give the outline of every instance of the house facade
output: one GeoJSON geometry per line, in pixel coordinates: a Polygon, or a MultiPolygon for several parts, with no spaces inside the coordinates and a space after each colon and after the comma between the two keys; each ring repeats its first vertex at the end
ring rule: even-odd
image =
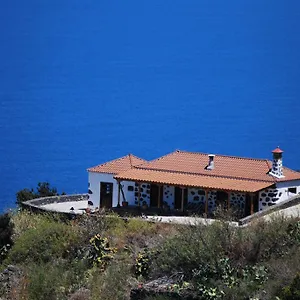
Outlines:
{"type": "Polygon", "coordinates": [[[272,206],[300,193],[300,173],[283,166],[282,161],[283,151],[278,148],[272,151],[273,160],[248,158],[183,151],[178,150],[154,160],[146,161],[131,154],[88,169],[89,179],[89,189],[90,199],[96,206],[108,208],[122,206],[143,206],[183,211],[190,208],[196,208],[200,211],[207,214],[212,213],[218,205],[229,208],[237,209],[245,216],[272,206]]]}

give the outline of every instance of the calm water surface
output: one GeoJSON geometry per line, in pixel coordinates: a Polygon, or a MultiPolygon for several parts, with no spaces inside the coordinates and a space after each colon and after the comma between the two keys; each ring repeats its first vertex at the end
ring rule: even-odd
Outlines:
{"type": "Polygon", "coordinates": [[[1,194],[0,211],[13,206],[16,192],[25,187],[35,187],[38,181],[46,181],[68,193],[87,192],[87,167],[124,155],[130,152],[149,160],[176,149],[268,158],[272,149],[279,145],[285,150],[284,165],[300,169],[299,142],[300,84],[300,1],[232,1],[230,5],[223,1],[153,1],[146,3],[142,1],[106,1],[27,0],[0,1],[0,184],[1,194]]]}

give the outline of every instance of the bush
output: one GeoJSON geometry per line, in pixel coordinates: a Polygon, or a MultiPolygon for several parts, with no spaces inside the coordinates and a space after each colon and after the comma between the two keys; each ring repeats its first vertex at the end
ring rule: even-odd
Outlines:
{"type": "Polygon", "coordinates": [[[99,266],[101,270],[104,270],[109,262],[114,258],[114,253],[116,253],[116,248],[111,247],[110,248],[108,239],[97,234],[92,238],[90,240],[90,244],[91,246],[87,254],[87,258],[91,263],[91,264],[95,266],[99,266]]]}
{"type": "Polygon", "coordinates": [[[11,215],[9,214],[2,214],[4,215],[0,215],[0,264],[7,255],[8,251],[11,247],[13,243],[12,239],[13,229],[13,224],[11,221],[11,215]]]}
{"type": "Polygon", "coordinates": [[[90,280],[91,291],[93,300],[113,300],[120,300],[129,299],[129,296],[132,283],[131,280],[133,280],[130,276],[130,271],[129,266],[118,262],[116,262],[108,266],[105,272],[101,272],[97,269],[93,270],[90,280]]]}
{"type": "Polygon", "coordinates": [[[66,224],[53,221],[45,217],[39,219],[38,226],[29,229],[23,232],[16,241],[8,257],[8,262],[13,263],[38,262],[42,262],[46,263],[56,258],[62,257],[67,254],[67,252],[75,241],[77,237],[77,232],[74,228],[66,224]]]}
{"type": "Polygon", "coordinates": [[[158,255],[154,262],[154,277],[155,272],[161,273],[161,272],[169,274],[181,272],[187,275],[187,277],[191,277],[192,271],[197,265],[203,265],[207,263],[213,263],[217,260],[225,255],[228,241],[227,240],[228,238],[225,231],[227,225],[220,222],[217,222],[209,226],[202,225],[179,227],[179,233],[172,237],[166,238],[164,242],[158,247],[158,255]]]}
{"type": "Polygon", "coordinates": [[[291,284],[283,288],[281,293],[280,294],[280,298],[283,300],[300,300],[300,274],[299,272],[293,280],[291,284]]]}
{"type": "Polygon", "coordinates": [[[62,261],[58,261],[54,262],[50,262],[46,264],[32,264],[27,266],[27,276],[29,281],[28,288],[29,300],[38,300],[42,299],[53,300],[67,299],[67,296],[71,294],[86,284],[84,272],[85,270],[80,261],[74,261],[70,263],[62,261]]]}

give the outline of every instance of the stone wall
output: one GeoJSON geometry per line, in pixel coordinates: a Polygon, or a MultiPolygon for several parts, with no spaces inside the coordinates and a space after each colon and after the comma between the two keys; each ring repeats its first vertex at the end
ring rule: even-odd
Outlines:
{"type": "Polygon", "coordinates": [[[231,192],[230,201],[230,207],[235,208],[242,210],[246,209],[245,208],[246,194],[242,193],[237,193],[231,192]]]}
{"type": "MultiPolygon", "coordinates": [[[[143,205],[143,201],[145,201],[149,207],[150,205],[150,184],[148,183],[141,183],[140,186],[140,205],[143,205]]],[[[139,194],[138,187],[138,183],[135,183],[135,205],[138,205],[138,192],[139,194]]]]}
{"type": "Polygon", "coordinates": [[[205,202],[205,190],[196,188],[189,188],[188,191],[188,202],[195,203],[202,203],[204,206],[205,202]]]}
{"type": "Polygon", "coordinates": [[[214,211],[216,207],[216,200],[217,196],[216,191],[209,191],[208,194],[208,212],[210,212],[210,213],[214,211]]]}
{"type": "Polygon", "coordinates": [[[165,185],[167,186],[163,186],[163,203],[166,203],[171,209],[175,209],[174,208],[175,187],[173,186],[165,185]]]}
{"type": "Polygon", "coordinates": [[[282,197],[282,192],[281,192],[276,188],[269,188],[259,193],[259,211],[263,210],[266,208],[277,204],[278,200],[282,197]]]}
{"type": "Polygon", "coordinates": [[[27,202],[23,202],[24,205],[31,206],[35,206],[37,207],[42,206],[47,204],[58,203],[76,201],[82,201],[90,199],[88,194],[76,194],[74,195],[63,195],[47,197],[38,198],[26,201],[27,202]]]}
{"type": "Polygon", "coordinates": [[[270,173],[277,177],[283,177],[283,168],[282,159],[273,159],[272,168],[271,172],[270,173]]]}

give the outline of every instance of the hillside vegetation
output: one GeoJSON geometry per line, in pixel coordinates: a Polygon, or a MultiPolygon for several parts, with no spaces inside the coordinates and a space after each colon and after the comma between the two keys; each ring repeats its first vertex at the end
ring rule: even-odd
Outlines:
{"type": "Polygon", "coordinates": [[[155,223],[133,218],[123,219],[115,215],[83,216],[73,221],[61,220],[58,216],[36,214],[23,211],[10,215],[3,215],[0,219],[0,241],[1,255],[0,298],[21,300],[56,299],[84,300],[115,299],[209,299],[269,299],[296,300],[300,298],[300,222],[298,218],[288,219],[279,217],[269,222],[256,222],[244,228],[231,227],[226,221],[220,221],[208,226],[201,225],[189,226],[155,223]],[[163,287],[149,288],[147,283],[154,280],[158,282],[167,282],[163,287]]]}

